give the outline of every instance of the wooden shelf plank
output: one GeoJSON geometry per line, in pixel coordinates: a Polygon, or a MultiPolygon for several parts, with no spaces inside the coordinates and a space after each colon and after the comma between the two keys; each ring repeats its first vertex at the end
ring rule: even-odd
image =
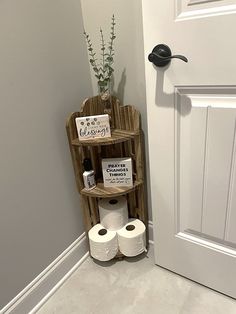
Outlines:
{"type": "Polygon", "coordinates": [[[116,129],[112,131],[111,137],[105,138],[101,138],[82,140],[82,141],[77,138],[73,140],[72,141],[72,145],[79,146],[90,146],[109,145],[124,142],[133,138],[134,136],[139,134],[139,132],[135,131],[130,131],[118,129],[116,129]]]}
{"type": "Polygon", "coordinates": [[[91,197],[100,197],[105,198],[114,197],[129,193],[130,192],[134,190],[144,182],[140,181],[135,181],[133,186],[131,187],[104,187],[104,184],[102,183],[97,183],[97,187],[91,190],[82,189],[80,193],[83,195],[91,197]]]}

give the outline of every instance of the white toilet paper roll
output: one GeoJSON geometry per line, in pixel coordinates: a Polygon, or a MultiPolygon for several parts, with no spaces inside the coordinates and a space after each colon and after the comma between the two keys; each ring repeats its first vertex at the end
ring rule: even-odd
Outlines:
{"type": "Polygon", "coordinates": [[[126,256],[133,257],[131,256],[136,256],[140,254],[146,250],[146,228],[143,222],[137,219],[130,219],[128,223],[120,230],[117,232],[118,236],[118,243],[121,254],[122,253],[126,256]]]}
{"type": "Polygon", "coordinates": [[[115,257],[118,251],[118,248],[117,233],[113,231],[110,231],[104,228],[101,224],[98,224],[89,230],[88,235],[89,239],[90,249],[91,256],[98,260],[103,261],[108,261],[115,257]]]}
{"type": "Polygon", "coordinates": [[[118,197],[101,199],[98,204],[99,209],[100,221],[101,225],[105,228],[112,231],[116,231],[120,229],[127,223],[128,223],[128,212],[127,201],[126,197],[122,196],[118,197]]]}

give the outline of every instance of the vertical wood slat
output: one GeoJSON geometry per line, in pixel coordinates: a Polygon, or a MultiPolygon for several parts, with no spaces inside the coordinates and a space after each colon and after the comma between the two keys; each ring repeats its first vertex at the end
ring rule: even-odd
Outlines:
{"type": "Polygon", "coordinates": [[[134,111],[133,109],[135,109],[131,106],[128,107],[128,112],[129,126],[130,130],[134,130],[134,121],[133,117],[134,111]]]}
{"type": "Polygon", "coordinates": [[[144,184],[140,185],[140,186],[136,192],[138,195],[138,207],[140,220],[142,220],[147,227],[148,223],[147,208],[145,208],[146,204],[146,199],[144,185],[145,184],[144,179],[144,157],[142,152],[144,151],[144,135],[142,131],[141,129],[140,133],[139,138],[135,139],[135,145],[136,165],[136,174],[137,180],[142,180],[144,184]]]}
{"type": "Polygon", "coordinates": [[[83,218],[86,232],[87,232],[93,227],[93,223],[91,219],[90,210],[90,208],[88,202],[88,197],[87,197],[83,195],[81,195],[81,201],[83,212],[83,218]]]}
{"type": "Polygon", "coordinates": [[[99,155],[99,151],[97,146],[91,146],[89,147],[90,157],[95,174],[95,177],[98,177],[100,175],[101,171],[101,161],[99,157],[100,157],[99,155]]]}
{"type": "Polygon", "coordinates": [[[121,123],[120,108],[120,103],[117,99],[117,101],[113,103],[113,107],[114,119],[115,128],[117,129],[121,129],[121,123]]]}
{"type": "Polygon", "coordinates": [[[93,226],[97,224],[99,221],[98,209],[97,205],[96,198],[92,197],[88,197],[88,201],[90,210],[91,221],[92,221],[93,226]]]}
{"type": "Polygon", "coordinates": [[[135,216],[135,210],[137,207],[136,199],[135,194],[136,192],[134,191],[130,193],[127,196],[129,207],[129,217],[134,218],[135,216]]]}
{"type": "Polygon", "coordinates": [[[141,116],[139,111],[138,111],[133,107],[132,106],[133,114],[133,130],[136,131],[141,130],[141,116]]]}
{"type": "Polygon", "coordinates": [[[144,222],[143,223],[147,226],[147,217],[146,212],[147,212],[145,208],[144,199],[144,185],[140,185],[140,187],[138,189],[138,203],[139,219],[144,222]]]}
{"type": "Polygon", "coordinates": [[[144,169],[144,165],[143,160],[142,150],[143,134],[139,135],[136,135],[134,139],[135,151],[136,161],[135,159],[136,165],[136,172],[137,180],[143,180],[144,176],[143,173],[144,169]]]}
{"type": "Polygon", "coordinates": [[[124,107],[125,115],[125,129],[127,130],[131,130],[130,120],[129,113],[129,107],[127,106],[124,107]]]}

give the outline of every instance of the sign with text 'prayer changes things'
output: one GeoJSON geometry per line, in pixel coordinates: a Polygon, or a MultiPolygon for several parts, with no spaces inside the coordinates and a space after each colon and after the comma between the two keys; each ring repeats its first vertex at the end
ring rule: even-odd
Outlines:
{"type": "Polygon", "coordinates": [[[106,158],[102,160],[102,162],[103,178],[105,187],[124,186],[133,186],[132,167],[132,159],[130,158],[106,158]]]}

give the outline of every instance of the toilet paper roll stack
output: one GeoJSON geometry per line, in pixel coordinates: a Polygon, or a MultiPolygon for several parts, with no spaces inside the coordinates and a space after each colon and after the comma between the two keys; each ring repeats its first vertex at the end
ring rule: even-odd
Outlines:
{"type": "Polygon", "coordinates": [[[116,231],[122,228],[128,221],[128,210],[127,201],[126,197],[122,196],[115,198],[107,198],[100,200],[98,204],[99,208],[100,222],[103,227],[107,229],[112,231],[116,231]]]}
{"type": "Polygon", "coordinates": [[[140,254],[146,250],[146,227],[139,219],[132,219],[128,220],[128,209],[126,197],[122,196],[115,198],[108,198],[100,200],[99,203],[100,224],[95,225],[89,232],[90,252],[95,259],[102,261],[107,261],[115,257],[119,249],[122,254],[126,256],[135,256],[140,254]]]}

